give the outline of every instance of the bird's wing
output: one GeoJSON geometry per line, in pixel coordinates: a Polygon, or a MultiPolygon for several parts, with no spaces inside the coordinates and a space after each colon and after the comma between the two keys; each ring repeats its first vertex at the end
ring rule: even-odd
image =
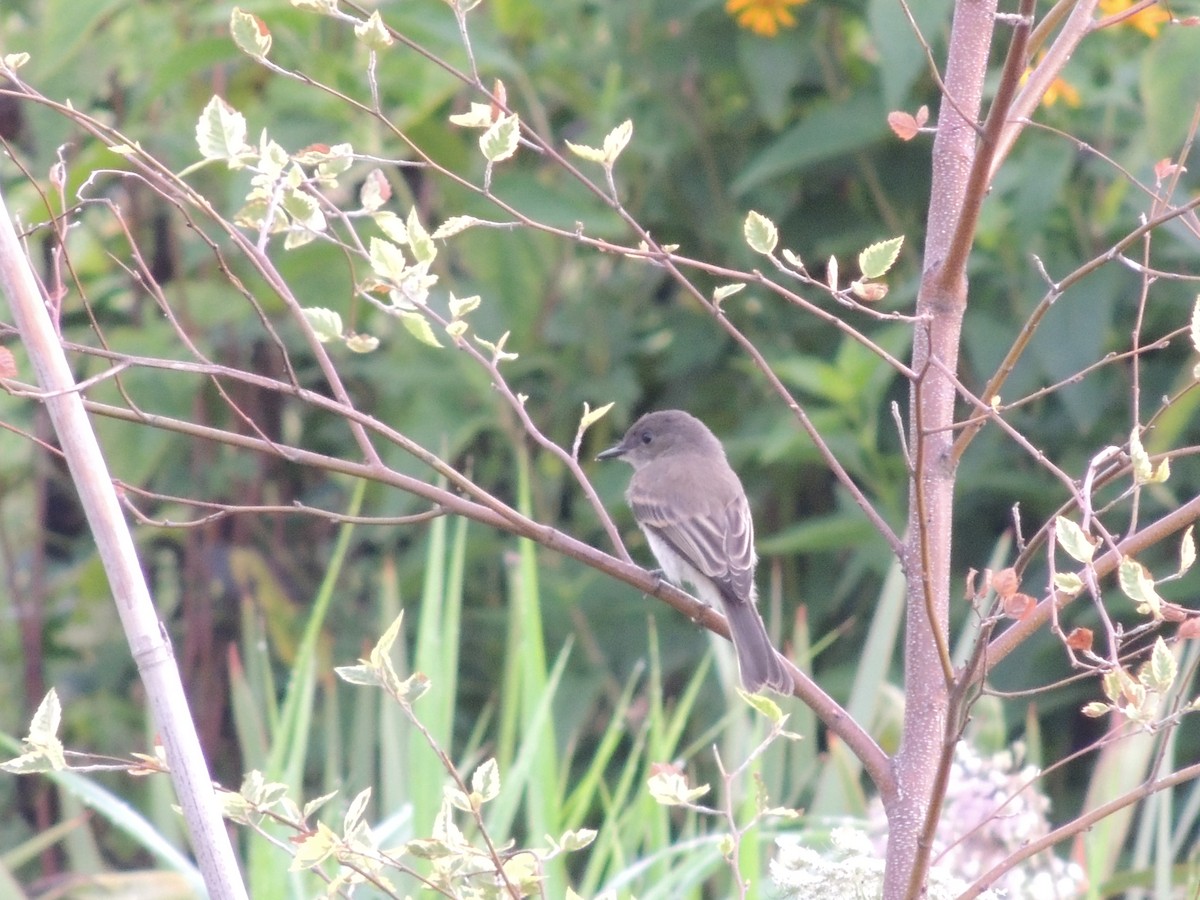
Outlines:
{"type": "Polygon", "coordinates": [[[696,570],[712,579],[732,601],[744,601],[752,596],[755,559],[752,520],[744,493],[738,491],[734,497],[709,497],[707,502],[691,502],[689,512],[681,513],[677,504],[664,503],[661,498],[671,495],[670,490],[641,490],[629,499],[634,513],[642,527],[651,529],[693,565],[696,570]]]}

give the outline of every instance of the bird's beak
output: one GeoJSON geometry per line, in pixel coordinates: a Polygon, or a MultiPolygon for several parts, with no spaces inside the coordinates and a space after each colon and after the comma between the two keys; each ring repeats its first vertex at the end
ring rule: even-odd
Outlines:
{"type": "Polygon", "coordinates": [[[621,457],[626,451],[626,449],[621,443],[608,449],[603,451],[596,456],[596,460],[604,460],[621,457]]]}

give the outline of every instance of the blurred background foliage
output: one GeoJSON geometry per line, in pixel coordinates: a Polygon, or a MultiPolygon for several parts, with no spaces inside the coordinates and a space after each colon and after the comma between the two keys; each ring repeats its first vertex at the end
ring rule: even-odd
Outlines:
{"type": "MultiPolygon", "coordinates": [[[[887,111],[938,105],[925,55],[894,0],[785,3],[796,24],[757,35],[715,1],[488,0],[468,20],[480,73],[504,81],[512,106],[543,135],[594,144],[626,117],[635,131],[616,173],[625,206],[659,240],[719,266],[761,266],[740,237],[746,210],[764,212],[816,275],[832,255],[851,276],[855,254],[870,242],[901,233],[907,240],[884,309],[913,308],[929,179],[929,136],[902,144],[885,126],[887,111]]],[[[722,438],[754,502],[761,555],[760,584],[782,640],[792,640],[798,608],[821,651],[812,668],[834,696],[846,697],[892,559],[750,362],[662,271],[529,231],[475,229],[448,243],[439,258],[441,289],[484,297],[472,327],[484,337],[512,331],[506,376],[546,435],[569,445],[584,402],[616,406],[586,438],[585,456],[609,444],[643,410],[680,406],[702,417],[722,438]]],[[[960,377],[979,390],[1047,289],[1032,256],[1056,279],[1111,245],[1149,211],[1154,162],[1179,152],[1195,102],[1196,31],[1136,19],[1088,39],[993,185],[974,254],[960,377]]],[[[350,141],[358,152],[398,159],[407,152],[376,122],[326,93],[255,66],[228,39],[229,5],[143,0],[11,0],[0,12],[0,48],[32,55],[21,75],[44,95],[111,122],[178,171],[196,162],[195,119],[215,92],[288,149],[350,141]]],[[[11,626],[0,633],[0,728],[17,735],[49,684],[66,695],[68,745],[127,753],[140,716],[134,675],[93,549],[62,468],[25,438],[0,431],[0,508],[11,626]]],[[[243,631],[247,602],[269,626],[276,663],[285,671],[300,618],[326,566],[335,527],[309,517],[240,515],[194,529],[142,526],[138,532],[219,779],[236,784],[242,770],[228,702],[227,648],[243,631]]],[[[359,407],[469,470],[502,497],[515,497],[522,434],[481,373],[463,354],[426,347],[351,295],[355,272],[337,247],[317,242],[274,257],[303,304],[338,309],[350,327],[382,337],[374,355],[334,353],[359,407]]],[[[67,164],[67,196],[82,186],[119,204],[141,253],[203,353],[222,363],[265,372],[277,364],[252,313],[175,210],[133,180],[105,176],[123,162],[51,109],[5,102],[5,140],[41,185],[59,153],[67,164]]],[[[838,457],[894,527],[903,527],[907,473],[889,404],[907,402],[907,387],[864,348],[773,297],[749,289],[724,305],[804,406],[838,457]]],[[[555,731],[563,745],[594,741],[614,691],[647,656],[647,616],[656,621],[668,694],[685,684],[709,645],[690,623],[572,561],[538,554],[546,646],[552,657],[575,634],[555,731]]],[[[152,429],[98,422],[114,476],[151,491],[221,503],[305,503],[339,511],[348,487],[337,480],[152,429]]],[[[80,213],[67,250],[88,307],[72,288],[61,313],[66,338],[94,344],[93,316],[112,347],[145,355],[181,356],[174,333],[130,275],[112,263],[130,251],[112,216],[95,206],[80,213]]],[[[1107,263],[1059,298],[1002,393],[1008,403],[1129,347],[1142,279],[1125,265],[1107,263]]],[[[955,577],[986,564],[1019,506],[1026,538],[1064,502],[1063,488],[996,429],[985,429],[959,468],[955,577]]],[[[1112,363],[1015,411],[1009,419],[1063,469],[1080,477],[1090,456],[1129,435],[1131,366],[1112,363]]],[[[510,537],[472,526],[466,543],[458,740],[465,741],[500,689],[510,537]]],[[[446,123],[479,97],[421,55],[396,47],[378,61],[382,106],[395,124],[436,161],[478,182],[483,169],[474,133],[446,123]]],[[[400,598],[417,596],[427,575],[428,526],[358,528],[328,638],[331,661],[349,662],[380,629],[375,605],[380,567],[395,565],[400,598]]],[[[241,4],[268,22],[275,60],[366,103],[365,51],[345,26],[274,1],[241,4]]],[[[565,172],[525,150],[496,173],[495,192],[536,220],[617,241],[629,240],[618,219],[565,172]]],[[[1055,760],[1098,729],[1074,712],[1096,690],[1086,683],[1007,707],[1001,732],[1013,740],[1040,718],[1043,759],[1055,760]]],[[[232,429],[239,427],[208,383],[183,375],[131,371],[124,385],[148,410],[232,429]]],[[[547,454],[531,454],[531,505],[537,518],[603,547],[605,539],[576,486],[547,454]]],[[[355,454],[344,426],[327,415],[245,389],[236,399],[282,438],[334,455],[355,454]]],[[[425,170],[389,170],[400,215],[415,204],[428,225],[460,213],[495,219],[493,207],[425,170]]],[[[457,67],[467,65],[452,15],[441,0],[379,4],[388,24],[457,67]]],[[[1192,379],[1193,354],[1184,339],[1141,360],[1141,420],[1192,379]]],[[[995,673],[1002,688],[1033,688],[1069,673],[1060,648],[1043,634],[995,673]]],[[[1139,339],[1145,344],[1187,325],[1195,285],[1163,279],[1152,287],[1139,339]]],[[[1196,274],[1196,237],[1175,224],[1155,233],[1150,266],[1196,274]]],[[[627,469],[587,465],[640,562],[650,561],[621,501],[627,469]]],[[[240,207],[247,179],[209,167],[191,179],[226,216],[240,207]]],[[[1200,490],[1197,465],[1180,459],[1170,482],[1141,499],[1144,518],[1200,490]]],[[[10,204],[28,224],[44,221],[47,210],[31,182],[10,163],[0,169],[10,204]]],[[[1193,392],[1148,439],[1153,451],[1196,442],[1193,392]]],[[[26,813],[0,825],[9,844],[36,819],[34,788],[5,778],[0,790],[26,813]]],[[[913,5],[935,59],[942,60],[951,2],[913,5]]],[[[890,352],[906,359],[909,329],[838,310],[890,352]]],[[[723,717],[728,701],[712,674],[687,730],[698,736],[723,717]]],[[[422,510],[416,499],[376,487],[367,492],[364,513],[395,516],[422,510]]],[[[0,418],[18,428],[49,436],[34,403],[0,396],[0,418]]],[[[1054,777],[1056,810],[1075,812],[1087,774],[1067,767],[1054,777]]],[[[319,388],[323,381],[291,325],[280,323],[302,383],[319,388]]],[[[282,310],[242,260],[227,263],[271,313],[282,310]]],[[[196,512],[167,501],[142,504],[158,520],[193,520],[196,512]]],[[[796,773],[783,800],[806,803],[805,773],[796,773]]],[[[1194,576],[1165,589],[1188,606],[1194,576]]],[[[388,462],[418,474],[422,467],[390,450],[388,462]]],[[[1025,584],[1037,595],[1046,575],[1034,567],[1025,584]]],[[[34,233],[30,247],[49,254],[45,232],[34,233]]],[[[1196,191],[1197,175],[1184,174],[1181,192],[1196,191]]],[[[79,358],[81,378],[103,366],[79,358]]],[[[1169,565],[1174,548],[1144,562],[1169,565]]],[[[116,400],[108,383],[90,396],[116,400]]]]}

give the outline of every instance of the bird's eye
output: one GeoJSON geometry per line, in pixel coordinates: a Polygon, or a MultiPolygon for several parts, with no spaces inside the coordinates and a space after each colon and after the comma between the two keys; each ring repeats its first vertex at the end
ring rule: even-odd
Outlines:
{"type": "Polygon", "coordinates": [[[651,432],[647,431],[642,433],[641,438],[642,443],[649,445],[652,441],[652,436],[651,432]]]}

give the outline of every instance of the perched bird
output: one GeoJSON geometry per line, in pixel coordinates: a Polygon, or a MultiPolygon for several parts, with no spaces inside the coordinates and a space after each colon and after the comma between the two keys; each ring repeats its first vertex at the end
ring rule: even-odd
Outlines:
{"type": "Polygon", "coordinates": [[[756,605],[754,573],[756,563],[751,512],[742,484],[728,463],[721,443],[701,421],[681,410],[652,411],[635,422],[617,445],[599,454],[598,459],[621,458],[635,469],[625,497],[663,572],[675,585],[692,584],[700,600],[713,607],[719,603],[728,623],[743,685],[751,693],[767,688],[789,695],[793,689],[793,680],[772,644],[756,605]]]}

